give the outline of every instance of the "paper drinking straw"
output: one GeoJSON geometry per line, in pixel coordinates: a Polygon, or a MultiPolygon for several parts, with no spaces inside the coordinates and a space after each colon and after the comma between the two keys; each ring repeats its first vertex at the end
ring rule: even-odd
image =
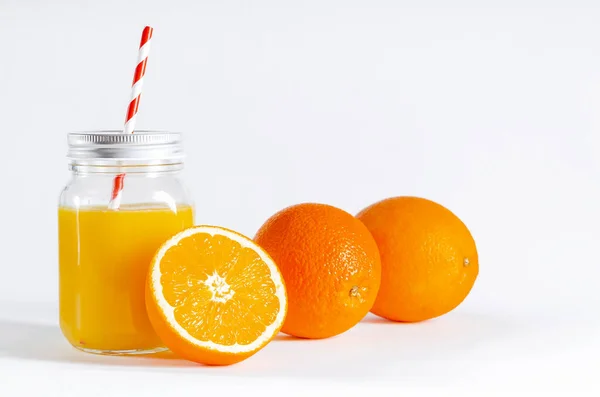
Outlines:
{"type": "MultiPolygon", "coordinates": [[[[136,118],[138,112],[147,62],[148,56],[150,50],[153,28],[147,25],[143,30],[138,53],[138,62],[134,74],[131,91],[131,99],[127,111],[123,134],[130,134],[134,133],[136,118]]],[[[118,209],[120,205],[121,197],[124,184],[124,180],[125,174],[123,173],[118,175],[114,178],[111,199],[108,206],[112,209],[118,209]]]]}

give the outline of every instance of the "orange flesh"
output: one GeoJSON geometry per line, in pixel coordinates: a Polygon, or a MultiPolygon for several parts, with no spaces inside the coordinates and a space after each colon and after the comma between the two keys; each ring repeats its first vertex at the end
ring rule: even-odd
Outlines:
{"type": "Polygon", "coordinates": [[[275,319],[280,309],[280,304],[276,295],[276,287],[270,276],[270,271],[267,265],[252,249],[243,247],[237,242],[223,236],[200,233],[181,239],[178,245],[167,250],[160,263],[162,294],[170,306],[174,307],[175,320],[194,338],[200,341],[208,341],[223,345],[247,345],[256,340],[275,319]]]}

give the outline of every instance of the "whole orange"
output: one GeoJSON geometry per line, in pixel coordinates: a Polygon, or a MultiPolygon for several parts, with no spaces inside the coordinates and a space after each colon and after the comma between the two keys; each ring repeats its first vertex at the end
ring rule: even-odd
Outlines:
{"type": "Polygon", "coordinates": [[[311,203],[305,203],[286,208],[269,218],[256,234],[255,240],[273,259],[282,273],[288,296],[288,313],[281,332],[304,338],[326,338],[342,333],[354,326],[369,312],[376,298],[381,276],[380,256],[375,241],[363,223],[343,210],[327,205],[311,203]]]}
{"type": "Polygon", "coordinates": [[[478,274],[478,255],[475,243],[468,229],[462,221],[448,209],[432,201],[416,197],[394,197],[376,203],[361,211],[357,216],[368,228],[376,241],[381,255],[382,271],[382,280],[376,301],[371,311],[375,314],[395,321],[412,322],[430,319],[444,314],[456,308],[468,295],[478,274]]]}

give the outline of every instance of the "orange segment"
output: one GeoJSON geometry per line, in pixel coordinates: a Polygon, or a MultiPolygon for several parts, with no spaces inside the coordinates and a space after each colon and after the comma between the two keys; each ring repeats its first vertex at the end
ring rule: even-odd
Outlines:
{"type": "Polygon", "coordinates": [[[156,331],[168,348],[185,358],[206,364],[221,365],[238,362],[254,354],[268,343],[281,329],[287,310],[287,299],[282,277],[276,265],[266,252],[248,238],[227,229],[211,226],[198,226],[181,232],[163,244],[152,261],[148,281],[146,302],[150,319],[156,331]]]}

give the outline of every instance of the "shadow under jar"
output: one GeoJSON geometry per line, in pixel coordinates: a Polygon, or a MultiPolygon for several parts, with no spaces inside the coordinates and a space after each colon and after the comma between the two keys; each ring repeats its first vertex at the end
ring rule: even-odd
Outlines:
{"type": "Polygon", "coordinates": [[[151,326],[145,308],[145,285],[148,268],[154,254],[162,243],[178,232],[194,224],[193,202],[179,175],[184,165],[182,142],[180,133],[140,131],[125,136],[116,131],[85,132],[68,134],[70,179],[60,196],[58,214],[59,242],[59,302],[60,324],[63,334],[74,347],[87,352],[102,354],[137,354],[158,352],[165,349],[151,326]],[[110,200],[117,175],[123,175],[123,188],[117,200],[110,200]]]}

